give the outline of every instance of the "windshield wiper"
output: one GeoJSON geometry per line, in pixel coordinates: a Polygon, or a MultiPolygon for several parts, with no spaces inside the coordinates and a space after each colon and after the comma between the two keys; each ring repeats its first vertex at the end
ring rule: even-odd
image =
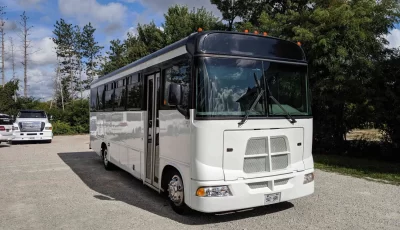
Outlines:
{"type": "Polygon", "coordinates": [[[251,110],[253,110],[256,104],[257,104],[264,92],[264,89],[261,89],[261,90],[257,97],[252,104],[250,108],[246,110],[245,115],[242,119],[238,124],[240,128],[245,122],[246,122],[249,116],[251,110]]]}
{"type": "Polygon", "coordinates": [[[276,97],[274,97],[270,94],[269,98],[270,97],[277,105],[278,103],[278,105],[286,114],[291,120],[290,122],[292,123],[292,124],[297,122],[290,114],[287,110],[285,110],[283,106],[274,98],[276,97]]]}
{"type": "Polygon", "coordinates": [[[263,73],[263,78],[266,85],[267,91],[268,89],[269,98],[270,98],[283,110],[290,119],[290,122],[293,124],[297,122],[290,114],[287,110],[284,109],[284,108],[272,94],[270,90],[268,81],[269,80],[265,79],[265,75],[263,73]]]}

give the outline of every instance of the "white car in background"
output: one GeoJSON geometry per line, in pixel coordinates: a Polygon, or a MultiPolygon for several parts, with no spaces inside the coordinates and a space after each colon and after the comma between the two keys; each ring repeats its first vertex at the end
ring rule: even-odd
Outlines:
{"type": "Polygon", "coordinates": [[[0,143],[3,142],[9,142],[14,138],[13,131],[13,125],[12,120],[10,116],[6,114],[1,114],[0,112],[0,143]]]}
{"type": "Polygon", "coordinates": [[[45,111],[39,110],[21,110],[18,114],[15,121],[13,125],[14,134],[15,138],[11,141],[44,141],[51,144],[53,137],[52,126],[45,111]]]}

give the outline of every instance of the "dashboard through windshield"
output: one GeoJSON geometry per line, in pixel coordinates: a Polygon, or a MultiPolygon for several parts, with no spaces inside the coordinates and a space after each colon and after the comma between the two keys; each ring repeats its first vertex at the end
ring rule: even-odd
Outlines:
{"type": "Polygon", "coordinates": [[[197,59],[197,88],[196,111],[198,117],[243,117],[248,112],[249,117],[263,117],[284,116],[288,113],[292,116],[306,116],[311,115],[310,105],[308,95],[307,66],[305,65],[282,63],[257,60],[234,58],[205,57],[197,59]],[[277,100],[278,104],[273,100],[271,100],[271,95],[277,100]]]}

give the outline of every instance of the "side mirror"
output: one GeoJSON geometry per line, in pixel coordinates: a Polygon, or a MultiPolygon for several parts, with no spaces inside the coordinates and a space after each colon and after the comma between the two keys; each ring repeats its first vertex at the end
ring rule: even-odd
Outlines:
{"type": "Polygon", "coordinates": [[[51,114],[50,116],[50,121],[52,121],[53,120],[53,116],[51,114]]]}
{"type": "Polygon", "coordinates": [[[174,106],[176,106],[181,105],[182,101],[182,86],[178,84],[172,83],[169,86],[168,104],[174,106]]]}
{"type": "Polygon", "coordinates": [[[15,120],[14,115],[11,115],[11,122],[15,123],[14,122],[15,120]]]}

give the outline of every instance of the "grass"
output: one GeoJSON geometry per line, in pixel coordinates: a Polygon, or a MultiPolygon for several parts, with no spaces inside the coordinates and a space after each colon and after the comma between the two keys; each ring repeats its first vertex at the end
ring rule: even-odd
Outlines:
{"type": "Polygon", "coordinates": [[[338,173],[380,182],[385,183],[392,184],[400,186],[400,163],[392,163],[375,160],[366,159],[343,156],[335,155],[326,155],[314,154],[315,167],[324,171],[334,172],[338,173]]]}
{"type": "Polygon", "coordinates": [[[346,136],[347,140],[362,140],[377,141],[381,141],[382,139],[382,133],[377,129],[353,129],[355,130],[351,130],[346,136]]]}

